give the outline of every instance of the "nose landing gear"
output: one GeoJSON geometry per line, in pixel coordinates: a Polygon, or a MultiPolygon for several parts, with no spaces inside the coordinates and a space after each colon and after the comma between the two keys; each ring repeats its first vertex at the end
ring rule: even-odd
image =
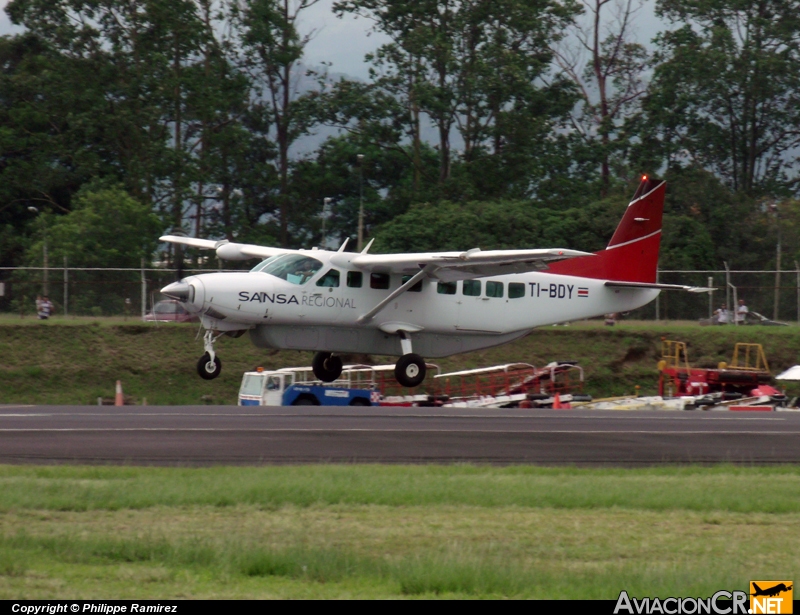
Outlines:
{"type": "Polygon", "coordinates": [[[204,335],[204,345],[205,353],[199,360],[197,364],[197,371],[201,378],[208,380],[215,379],[221,372],[221,362],[214,350],[214,343],[223,333],[216,334],[211,330],[207,330],[204,335]]]}

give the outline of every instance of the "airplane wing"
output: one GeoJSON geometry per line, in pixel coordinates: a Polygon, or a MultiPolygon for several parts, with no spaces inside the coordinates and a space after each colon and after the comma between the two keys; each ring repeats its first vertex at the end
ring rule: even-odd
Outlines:
{"type": "Polygon", "coordinates": [[[478,248],[463,252],[452,252],[374,255],[368,254],[338,253],[330,262],[341,267],[352,267],[370,272],[416,274],[425,269],[430,277],[446,282],[547,269],[547,262],[592,255],[581,251],[561,249],[500,250],[483,251],[478,248]]]}
{"type": "Polygon", "coordinates": [[[230,260],[246,260],[250,258],[269,258],[277,255],[296,251],[286,249],[262,246],[251,244],[232,243],[227,240],[221,240],[217,241],[190,237],[166,235],[159,238],[160,241],[185,245],[202,249],[215,250],[217,254],[221,259],[230,260]]]}

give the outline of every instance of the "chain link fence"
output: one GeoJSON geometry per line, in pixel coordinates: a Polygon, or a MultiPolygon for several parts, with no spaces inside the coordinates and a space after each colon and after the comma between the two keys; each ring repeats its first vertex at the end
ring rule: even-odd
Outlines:
{"type": "MultiPolygon", "coordinates": [[[[181,270],[161,268],[119,269],[95,268],[48,268],[21,267],[17,268],[0,268],[0,314],[35,315],[37,296],[47,295],[54,306],[53,315],[76,316],[123,316],[141,318],[163,297],[159,292],[161,288],[181,277],[221,270],[188,268],[181,270]]],[[[663,291],[657,300],[629,314],[629,318],[648,320],[697,320],[707,318],[724,303],[731,310],[739,299],[743,299],[751,312],[757,312],[768,318],[785,322],[800,322],[800,270],[782,270],[778,278],[774,270],[756,271],[724,270],[684,271],[666,270],[658,272],[658,281],[662,283],[715,288],[713,293],[694,293],[675,291],[663,291]]]]}
{"type": "Polygon", "coordinates": [[[166,298],[158,291],[168,284],[188,275],[221,271],[216,269],[185,269],[181,270],[164,268],[117,269],[111,268],[67,268],[18,267],[14,268],[0,268],[0,314],[16,314],[22,317],[36,315],[36,299],[40,296],[47,296],[53,305],[52,316],[121,316],[141,318],[159,301],[166,298]]]}

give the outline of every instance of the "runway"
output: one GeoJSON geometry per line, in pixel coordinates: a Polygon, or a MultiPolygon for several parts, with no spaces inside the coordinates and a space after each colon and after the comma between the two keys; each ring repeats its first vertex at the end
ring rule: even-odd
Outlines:
{"type": "Polygon", "coordinates": [[[414,463],[571,464],[585,466],[639,466],[669,463],[701,463],[772,464],[800,462],[800,412],[606,411],[529,409],[363,408],[310,407],[284,408],[222,406],[157,407],[153,406],[5,406],[0,406],[0,464],[65,463],[202,466],[224,464],[249,465],[304,463],[414,463]]]}

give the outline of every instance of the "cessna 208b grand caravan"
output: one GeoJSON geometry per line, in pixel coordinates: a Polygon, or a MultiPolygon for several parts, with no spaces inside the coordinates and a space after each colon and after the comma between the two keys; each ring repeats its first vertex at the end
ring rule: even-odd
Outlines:
{"type": "Polygon", "coordinates": [[[342,368],[341,352],[399,355],[394,374],[401,385],[413,388],[425,379],[426,357],[440,357],[499,345],[524,336],[535,327],[635,309],[655,299],[661,289],[705,290],[655,283],[666,182],[644,177],[606,249],[593,254],[567,249],[503,250],[370,255],[369,244],[361,253],[345,252],[346,242],[338,251],[284,249],[167,235],[160,240],[214,250],[221,259],[238,260],[260,257],[265,259],[249,272],[200,274],[163,287],[164,294],[181,302],[188,311],[198,314],[205,329],[204,354],[198,362],[198,372],[204,379],[213,379],[221,372],[221,364],[213,343],[224,333],[236,337],[247,331],[257,347],[317,351],[311,364],[318,379],[329,383],[340,376],[342,368]]]}

